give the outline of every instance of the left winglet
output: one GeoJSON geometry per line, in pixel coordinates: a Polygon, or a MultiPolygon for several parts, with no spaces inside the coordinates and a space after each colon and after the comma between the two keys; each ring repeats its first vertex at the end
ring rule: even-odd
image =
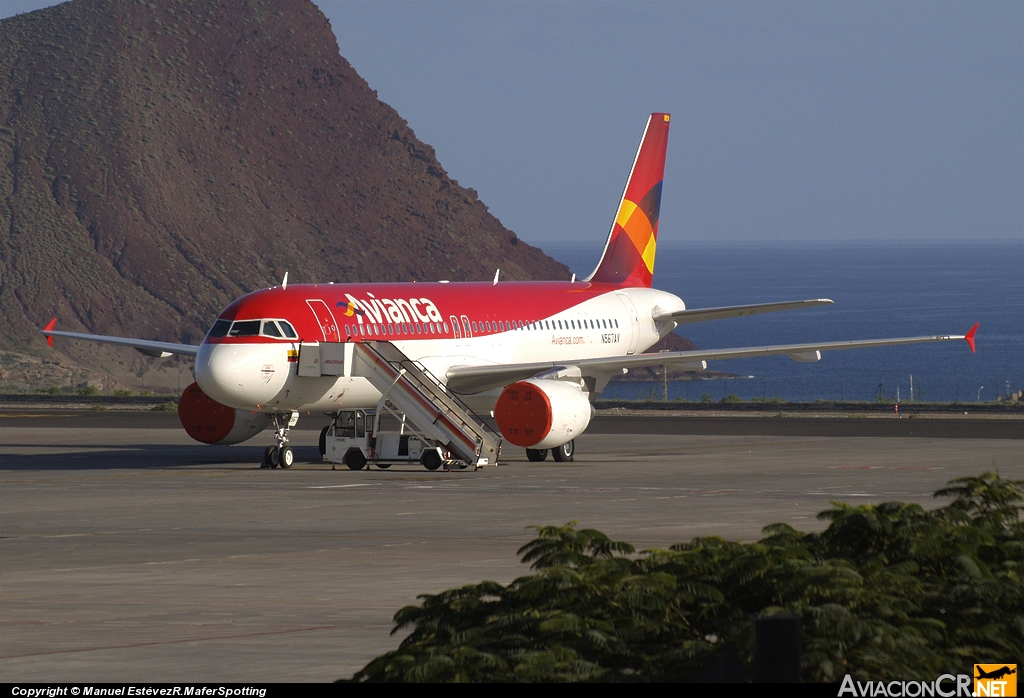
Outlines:
{"type": "Polygon", "coordinates": [[[964,337],[971,349],[972,353],[976,353],[975,340],[975,334],[977,330],[980,323],[976,322],[972,328],[968,331],[964,337]]]}
{"type": "Polygon", "coordinates": [[[52,331],[56,325],[57,319],[55,316],[44,328],[42,332],[46,337],[47,342],[50,347],[54,346],[53,345],[53,336],[47,333],[52,331]]]}

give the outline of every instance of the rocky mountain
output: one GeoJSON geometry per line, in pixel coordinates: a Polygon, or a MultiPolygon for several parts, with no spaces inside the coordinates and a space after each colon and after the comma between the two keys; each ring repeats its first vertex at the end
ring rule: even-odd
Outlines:
{"type": "MultiPolygon", "coordinates": [[[[327,19],[309,0],[157,0],[74,0],[0,22],[0,324],[0,350],[37,353],[43,343],[36,330],[56,314],[63,329],[197,343],[221,307],[246,291],[278,283],[287,270],[291,282],[489,279],[500,265],[503,279],[567,278],[568,269],[522,241],[492,216],[473,190],[456,183],[393,108],[384,103],[342,56],[327,19]]],[[[137,373],[141,365],[67,341],[60,349],[88,366],[137,373]]]]}

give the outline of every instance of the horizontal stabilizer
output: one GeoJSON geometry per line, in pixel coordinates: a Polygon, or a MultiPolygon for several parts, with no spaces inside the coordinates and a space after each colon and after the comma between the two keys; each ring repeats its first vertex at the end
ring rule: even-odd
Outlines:
{"type": "Polygon", "coordinates": [[[659,322],[671,320],[678,324],[684,324],[773,312],[834,304],[831,299],[812,299],[810,300],[792,301],[722,307],[685,310],[671,313],[655,314],[654,321],[659,322]]]}

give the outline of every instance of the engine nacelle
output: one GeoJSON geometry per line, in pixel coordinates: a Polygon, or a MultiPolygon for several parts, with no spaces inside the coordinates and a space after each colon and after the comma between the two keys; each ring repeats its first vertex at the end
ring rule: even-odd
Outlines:
{"type": "Polygon", "coordinates": [[[514,383],[506,387],[500,396],[495,407],[494,416],[504,438],[511,443],[523,447],[541,449],[553,448],[571,441],[583,432],[591,420],[593,409],[585,393],[571,383],[560,381],[531,379],[514,383]]]}
{"type": "Polygon", "coordinates": [[[195,381],[186,388],[179,400],[177,409],[180,421],[183,427],[192,438],[205,444],[231,445],[246,441],[262,431],[272,422],[269,414],[239,410],[221,404],[208,397],[195,381]]]}

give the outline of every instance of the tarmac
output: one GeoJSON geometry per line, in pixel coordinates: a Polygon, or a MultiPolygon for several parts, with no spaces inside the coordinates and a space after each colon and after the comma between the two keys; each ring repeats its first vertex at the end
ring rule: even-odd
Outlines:
{"type": "Polygon", "coordinates": [[[350,676],[374,657],[397,646],[405,633],[391,634],[393,613],[424,595],[490,578],[505,583],[529,572],[515,552],[533,536],[530,526],[577,521],[644,549],[711,535],[755,541],[766,524],[784,521],[802,530],[821,530],[816,514],[837,500],[856,504],[898,500],[938,507],[932,493],[951,479],[997,469],[1006,477],[1024,478],[1024,421],[1016,418],[991,436],[973,420],[918,420],[845,419],[853,427],[793,418],[602,415],[578,441],[576,463],[529,463],[521,449],[508,449],[499,467],[431,473],[418,466],[353,472],[321,463],[315,445],[322,417],[303,418],[293,436],[298,463],[290,470],[260,470],[257,465],[271,437],[265,433],[238,447],[208,447],[197,444],[177,427],[175,414],[12,410],[0,415],[0,682],[240,682],[327,681],[350,676]]]}

